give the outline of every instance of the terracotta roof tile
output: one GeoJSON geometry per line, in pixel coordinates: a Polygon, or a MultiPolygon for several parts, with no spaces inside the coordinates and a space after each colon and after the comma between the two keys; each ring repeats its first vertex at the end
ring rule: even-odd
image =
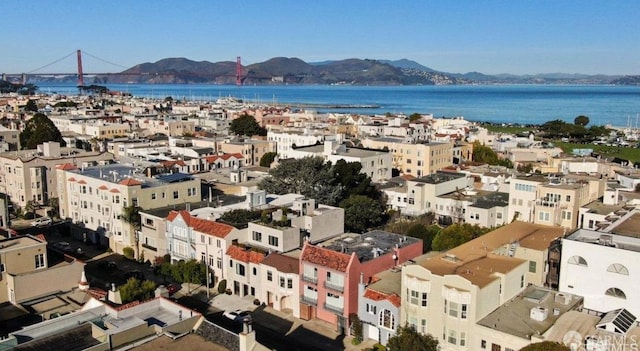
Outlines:
{"type": "Polygon", "coordinates": [[[104,190],[108,190],[108,187],[106,185],[102,185],[97,189],[104,190]]]}
{"type": "Polygon", "coordinates": [[[66,164],[61,164],[56,166],[56,169],[63,170],[72,170],[77,169],[73,164],[69,163],[64,163],[66,164]]]}
{"type": "Polygon", "coordinates": [[[235,245],[231,245],[228,249],[226,253],[230,258],[247,263],[261,263],[265,259],[265,255],[262,253],[243,248],[235,245]]]}
{"type": "Polygon", "coordinates": [[[120,191],[119,190],[114,188],[115,189],[111,189],[110,192],[113,193],[120,193],[120,191]]]}
{"type": "Polygon", "coordinates": [[[389,294],[383,293],[368,288],[365,290],[364,297],[365,297],[371,300],[377,301],[386,300],[390,301],[394,306],[399,307],[400,307],[401,303],[401,297],[398,295],[394,293],[389,294]]]}
{"type": "Polygon", "coordinates": [[[77,180],[73,177],[71,177],[67,179],[69,180],[67,181],[72,182],[76,182],[77,180]]]}
{"type": "Polygon", "coordinates": [[[143,184],[139,181],[135,179],[131,178],[126,178],[119,182],[120,185],[131,186],[135,186],[143,184]]]}
{"type": "Polygon", "coordinates": [[[301,261],[305,261],[313,263],[317,265],[343,272],[346,272],[352,256],[347,254],[316,246],[305,243],[301,257],[301,261]]]}
{"type": "Polygon", "coordinates": [[[78,184],[87,184],[85,180],[80,180],[79,179],[78,184]]]}
{"type": "Polygon", "coordinates": [[[167,217],[167,221],[173,222],[177,216],[181,216],[185,223],[194,230],[200,233],[212,235],[220,238],[224,238],[234,230],[235,228],[229,225],[209,220],[199,218],[191,215],[188,211],[183,210],[181,211],[171,211],[167,217]]]}

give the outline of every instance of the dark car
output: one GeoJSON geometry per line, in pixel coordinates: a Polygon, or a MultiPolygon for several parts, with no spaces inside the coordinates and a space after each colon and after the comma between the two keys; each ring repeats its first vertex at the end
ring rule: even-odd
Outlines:
{"type": "Polygon", "coordinates": [[[126,273],[125,274],[125,278],[128,280],[132,278],[134,278],[138,280],[144,280],[144,275],[141,271],[137,270],[133,270],[126,273]]]}
{"type": "Polygon", "coordinates": [[[98,267],[102,269],[108,270],[112,270],[117,268],[117,265],[115,261],[99,261],[98,263],[98,267]]]}
{"type": "Polygon", "coordinates": [[[239,310],[227,311],[223,312],[223,316],[235,322],[240,322],[251,321],[251,315],[249,311],[242,310],[238,309],[239,310]]]}

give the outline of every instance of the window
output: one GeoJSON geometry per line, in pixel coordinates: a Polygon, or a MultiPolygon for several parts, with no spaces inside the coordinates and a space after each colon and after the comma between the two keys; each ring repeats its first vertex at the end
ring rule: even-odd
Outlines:
{"type": "Polygon", "coordinates": [[[583,257],[575,255],[576,256],[573,256],[568,259],[568,263],[587,267],[588,266],[587,262],[583,257]]]}
{"type": "Polygon", "coordinates": [[[622,264],[614,263],[609,266],[607,270],[609,272],[616,273],[624,275],[629,275],[628,269],[623,265],[622,264]]]}
{"type": "Polygon", "coordinates": [[[154,200],[156,200],[157,196],[156,193],[152,193],[151,195],[151,199],[154,200]]]}
{"type": "Polygon", "coordinates": [[[269,245],[272,246],[278,246],[279,241],[277,237],[269,235],[268,241],[269,239],[269,245]]]}
{"type": "Polygon", "coordinates": [[[36,269],[40,268],[44,268],[45,266],[44,258],[44,254],[42,253],[35,255],[35,267],[36,269]]]}
{"type": "Polygon", "coordinates": [[[532,273],[536,273],[536,268],[537,262],[533,261],[529,261],[529,272],[532,273]]]}
{"type": "Polygon", "coordinates": [[[257,275],[257,269],[258,268],[254,267],[252,268],[252,272],[254,276],[257,275]]]}
{"type": "Polygon", "coordinates": [[[222,264],[222,260],[221,258],[217,258],[216,266],[218,269],[222,269],[223,263],[222,264]]]}
{"type": "Polygon", "coordinates": [[[268,281],[272,281],[273,279],[273,275],[272,271],[267,271],[267,279],[268,281]]]}
{"type": "MultiPolygon", "coordinates": [[[[461,307],[461,319],[467,319],[467,315],[468,305],[466,304],[462,304],[461,307]]],[[[462,334],[461,335],[462,337],[462,334]]]]}
{"type": "Polygon", "coordinates": [[[447,342],[451,344],[456,345],[457,343],[457,332],[454,330],[450,330],[449,329],[448,334],[447,342]]]}
{"type": "Polygon", "coordinates": [[[380,313],[379,318],[379,325],[385,328],[393,330],[395,329],[395,320],[394,316],[391,312],[391,311],[387,309],[383,309],[380,313]]]}
{"type": "Polygon", "coordinates": [[[520,287],[522,288],[524,287],[524,283],[525,279],[524,280],[524,275],[521,275],[521,280],[520,287]]]}
{"type": "Polygon", "coordinates": [[[456,318],[458,317],[459,313],[459,304],[455,302],[449,302],[448,305],[449,305],[448,312],[449,316],[456,318]]]}
{"type": "Polygon", "coordinates": [[[548,223],[550,216],[548,212],[547,212],[540,211],[539,214],[539,220],[542,221],[547,221],[548,223]]]}
{"type": "Polygon", "coordinates": [[[459,345],[461,346],[465,346],[466,344],[466,333],[464,332],[460,332],[459,345]]]}
{"type": "Polygon", "coordinates": [[[292,289],[293,287],[293,280],[292,278],[288,278],[287,281],[287,287],[288,289],[292,289]]]}
{"type": "Polygon", "coordinates": [[[237,264],[236,267],[236,274],[240,275],[241,276],[245,276],[245,266],[241,264],[237,264]]]}
{"type": "Polygon", "coordinates": [[[566,202],[570,202],[571,200],[571,196],[570,195],[566,195],[566,202]]]}
{"type": "Polygon", "coordinates": [[[367,303],[366,306],[366,312],[371,314],[375,315],[377,310],[377,306],[373,305],[371,305],[367,303]]]}
{"type": "Polygon", "coordinates": [[[426,319],[422,319],[421,322],[421,324],[419,332],[423,334],[426,334],[427,332],[427,321],[426,319]]]}
{"type": "Polygon", "coordinates": [[[481,340],[481,349],[486,349],[487,345],[487,344],[486,340],[481,340]]]}
{"type": "Polygon", "coordinates": [[[282,288],[286,287],[285,286],[285,279],[284,277],[280,277],[279,280],[279,286],[282,288]]]}
{"type": "Polygon", "coordinates": [[[261,242],[262,237],[262,233],[254,231],[252,233],[252,239],[255,241],[261,242]]]}
{"type": "Polygon", "coordinates": [[[174,191],[173,194],[173,199],[178,199],[179,197],[179,191],[174,191]]]}
{"type": "Polygon", "coordinates": [[[407,301],[414,305],[418,305],[424,307],[428,306],[427,305],[427,293],[420,293],[419,291],[407,289],[407,301]]]}
{"type": "Polygon", "coordinates": [[[606,290],[605,295],[622,299],[626,299],[626,295],[621,289],[617,288],[610,288],[606,290]]]}
{"type": "Polygon", "coordinates": [[[497,212],[496,215],[496,219],[502,219],[502,212],[497,212]]]}
{"type": "Polygon", "coordinates": [[[229,267],[233,268],[233,260],[230,259],[229,262],[229,267]]]}

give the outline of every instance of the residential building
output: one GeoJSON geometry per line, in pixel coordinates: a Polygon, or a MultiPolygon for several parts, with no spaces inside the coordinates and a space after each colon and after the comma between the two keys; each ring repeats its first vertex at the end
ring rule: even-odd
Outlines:
{"type": "Polygon", "coordinates": [[[549,180],[548,178],[540,175],[531,175],[530,174],[523,176],[513,176],[509,183],[509,198],[510,204],[508,208],[508,215],[509,221],[514,219],[526,222],[533,222],[535,205],[538,198],[537,187],[549,180]]]}
{"type": "Polygon", "coordinates": [[[429,175],[453,164],[453,143],[443,142],[406,143],[403,138],[396,138],[387,137],[383,138],[368,138],[361,140],[364,147],[381,150],[389,150],[392,154],[392,167],[397,169],[404,174],[409,174],[418,177],[429,175]]]}
{"type": "Polygon", "coordinates": [[[187,174],[166,174],[150,177],[137,173],[135,167],[116,164],[77,169],[68,164],[57,168],[60,214],[62,218],[70,218],[76,226],[76,231],[90,242],[108,245],[114,251],[120,253],[126,247],[132,247],[139,255],[139,235],[130,224],[121,219],[124,209],[132,205],[143,209],[149,209],[187,202],[201,201],[200,181],[187,174]]]}
{"type": "Polygon", "coordinates": [[[565,292],[584,296],[584,308],[594,313],[601,314],[623,307],[635,315],[640,315],[640,296],[637,283],[638,273],[635,268],[640,257],[640,211],[633,209],[608,227],[597,230],[579,229],[562,240],[562,249],[559,290],[565,292]]]}
{"type": "Polygon", "coordinates": [[[171,211],[166,219],[166,235],[168,246],[168,252],[174,262],[195,259],[205,263],[208,267],[211,274],[209,283],[214,286],[228,275],[225,263],[225,254],[233,242],[244,239],[244,233],[232,226],[206,219],[199,218],[190,214],[186,209],[181,211],[171,211]]]}
{"type": "Polygon", "coordinates": [[[0,154],[0,173],[6,192],[15,204],[23,208],[28,201],[34,201],[38,204],[43,205],[47,204],[49,199],[58,197],[56,166],[70,163],[77,167],[82,167],[99,163],[103,164],[112,162],[115,158],[112,154],[104,152],[88,152],[81,149],[62,147],[56,142],[46,142],[38,146],[38,150],[23,150],[4,153],[0,154]]]}
{"type": "Polygon", "coordinates": [[[274,129],[270,129],[267,134],[267,140],[275,142],[277,147],[276,151],[280,159],[285,159],[294,157],[289,153],[297,147],[315,145],[319,142],[323,142],[326,140],[332,140],[341,143],[345,140],[343,134],[327,134],[323,131],[305,129],[304,131],[281,131],[274,129]]]}
{"type": "Polygon", "coordinates": [[[239,138],[220,144],[220,151],[229,154],[241,154],[244,158],[243,166],[258,166],[262,157],[267,153],[272,152],[276,152],[276,143],[272,141],[253,138],[239,138]]]}
{"type": "Polygon", "coordinates": [[[147,135],[162,134],[169,136],[182,136],[186,134],[193,134],[195,131],[195,124],[196,123],[175,118],[155,119],[143,119],[145,118],[137,120],[138,127],[147,131],[147,135]]]}
{"type": "Polygon", "coordinates": [[[519,350],[532,343],[545,341],[548,334],[554,327],[557,321],[568,312],[581,310],[583,301],[582,297],[571,294],[558,292],[533,285],[529,285],[525,290],[478,321],[472,332],[477,342],[468,346],[471,350],[519,350]]]}
{"type": "Polygon", "coordinates": [[[270,253],[261,263],[261,279],[258,285],[260,287],[258,296],[259,300],[279,311],[291,311],[293,315],[300,315],[300,295],[299,258],[277,253],[270,253]]]}
{"type": "Polygon", "coordinates": [[[19,136],[21,130],[7,128],[3,126],[0,126],[0,152],[15,151],[19,150],[21,146],[19,136]]]}
{"type": "Polygon", "coordinates": [[[48,252],[47,243],[42,235],[35,236],[23,235],[0,240],[0,303],[8,302],[16,304],[59,291],[69,291],[77,286],[84,270],[84,263],[68,256],[53,252],[48,252]]]}
{"type": "Polygon", "coordinates": [[[417,260],[415,264],[408,264],[402,268],[402,302],[401,325],[409,324],[421,333],[429,333],[438,339],[443,350],[458,350],[477,349],[481,342],[473,332],[476,323],[500,306],[518,294],[530,283],[534,284],[545,279],[546,252],[550,243],[562,234],[562,228],[544,226],[521,222],[513,222],[432,258],[417,260]]]}
{"type": "MultiPolygon", "coordinates": [[[[437,197],[445,194],[452,193],[461,189],[465,189],[472,184],[472,179],[461,173],[438,172],[417,178],[407,180],[407,203],[404,214],[413,216],[417,216],[429,212],[444,211],[446,206],[438,202],[437,197]]],[[[453,209],[462,215],[462,207],[453,209]]]]}
{"type": "Polygon", "coordinates": [[[348,163],[352,162],[356,162],[360,163],[362,167],[360,172],[365,174],[371,178],[372,182],[379,183],[386,182],[391,178],[392,172],[392,158],[390,153],[386,151],[349,147],[344,144],[339,144],[333,141],[325,141],[323,145],[315,145],[295,148],[289,152],[290,156],[297,159],[307,157],[321,157],[327,161],[336,164],[340,159],[348,163]]]}
{"type": "Polygon", "coordinates": [[[232,291],[233,295],[244,296],[250,295],[256,297],[260,296],[260,285],[263,268],[261,264],[267,255],[267,253],[257,248],[253,248],[246,245],[237,245],[235,244],[228,247],[226,252],[228,263],[226,278],[226,283],[227,289],[232,291]]]}
{"type": "Polygon", "coordinates": [[[563,180],[551,180],[547,183],[537,186],[537,198],[533,210],[535,214],[532,222],[547,225],[559,225],[568,229],[575,229],[578,225],[578,216],[580,207],[598,198],[598,192],[590,193],[590,182],[580,181],[576,181],[572,179],[563,178],[563,180]]]}
{"type": "Polygon", "coordinates": [[[301,301],[299,317],[305,319],[317,318],[330,323],[339,331],[347,333],[349,329],[349,314],[358,313],[358,282],[368,282],[377,274],[422,254],[422,240],[381,231],[372,231],[364,234],[347,234],[317,245],[313,245],[307,242],[303,246],[300,258],[300,272],[301,276],[300,291],[301,301]]]}

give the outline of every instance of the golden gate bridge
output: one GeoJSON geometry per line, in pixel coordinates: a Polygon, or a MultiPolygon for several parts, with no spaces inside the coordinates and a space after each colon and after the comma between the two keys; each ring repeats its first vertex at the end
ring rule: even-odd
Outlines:
{"type": "MultiPolygon", "coordinates": [[[[83,54],[105,63],[122,68],[126,70],[128,67],[108,61],[86,52],[84,52],[79,49],[47,64],[25,73],[15,74],[2,73],[1,80],[5,81],[9,81],[10,78],[18,78],[22,85],[26,85],[29,76],[77,76],[77,85],[80,88],[85,86],[84,81],[85,76],[118,76],[129,75],[133,76],[156,75],[175,74],[173,73],[154,73],[142,72],[92,73],[84,72],[83,67],[82,58],[83,54]],[[44,73],[40,71],[50,67],[74,55],[76,55],[77,65],[77,72],[71,73],[61,73],[57,72],[49,73],[44,73]]],[[[243,79],[243,70],[241,62],[241,57],[237,55],[236,62],[236,69],[235,71],[236,85],[242,85],[243,79]]]]}

